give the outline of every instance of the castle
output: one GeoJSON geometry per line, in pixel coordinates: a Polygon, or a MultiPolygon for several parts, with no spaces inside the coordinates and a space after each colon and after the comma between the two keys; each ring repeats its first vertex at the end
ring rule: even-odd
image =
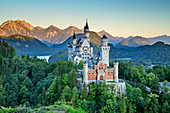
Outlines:
{"type": "Polygon", "coordinates": [[[98,57],[93,55],[93,49],[92,45],[90,41],[89,28],[87,21],[86,20],[86,24],[84,27],[84,33],[83,37],[78,40],[77,39],[76,34],[74,33],[72,42],[70,43],[68,43],[68,60],[71,60],[77,64],[82,60],[84,61],[83,66],[82,75],[83,73],[83,83],[86,83],[87,85],[91,82],[106,81],[106,84],[115,84],[116,91],[117,97],[120,90],[121,94],[125,93],[126,87],[126,86],[125,82],[120,80],[118,77],[118,62],[114,62],[114,68],[109,67],[109,56],[110,46],[108,46],[108,39],[104,34],[103,37],[101,39],[100,54],[98,57]],[[109,81],[115,81],[113,82],[107,82],[109,81]]]}
{"type": "Polygon", "coordinates": [[[113,81],[118,82],[118,62],[114,62],[114,68],[110,68],[109,65],[109,56],[110,46],[108,46],[108,39],[104,34],[102,38],[101,37],[100,55],[100,56],[96,58],[96,57],[93,56],[93,48],[90,42],[89,29],[88,23],[86,20],[86,24],[84,27],[84,37],[79,39],[78,42],[76,36],[74,32],[72,43],[68,43],[68,60],[70,60],[70,59],[78,64],[79,64],[80,60],[82,60],[84,61],[83,68],[83,82],[89,83],[90,82],[98,80],[103,81],[113,81]]]}

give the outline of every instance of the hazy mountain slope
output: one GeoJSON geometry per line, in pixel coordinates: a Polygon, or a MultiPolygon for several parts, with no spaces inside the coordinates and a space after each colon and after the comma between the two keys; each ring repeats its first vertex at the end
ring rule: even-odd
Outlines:
{"type": "Polygon", "coordinates": [[[163,65],[170,66],[170,45],[166,44],[165,44],[162,42],[158,42],[152,45],[146,45],[138,47],[131,48],[125,49],[121,48],[117,48],[111,47],[110,52],[110,57],[113,61],[116,58],[129,58],[133,59],[131,61],[138,65],[142,64],[145,65],[152,65],[150,64],[157,65],[163,65]]]}
{"type": "Polygon", "coordinates": [[[113,43],[111,44],[115,45],[124,39],[123,37],[114,37],[105,31],[103,30],[99,32],[98,33],[98,34],[101,38],[104,34],[105,35],[108,37],[109,41],[109,43],[113,43]]]}
{"type": "MultiPolygon", "coordinates": [[[[111,61],[113,61],[117,59],[117,58],[121,59],[122,58],[130,58],[131,60],[131,62],[135,63],[137,65],[141,65],[141,64],[145,66],[155,65],[159,65],[170,66],[170,45],[166,44],[165,44],[162,42],[158,42],[152,45],[146,45],[138,47],[128,48],[127,49],[121,48],[116,48],[111,44],[109,44],[110,48],[110,52],[109,56],[111,61]]],[[[68,53],[66,49],[65,51],[60,51],[51,56],[49,61],[51,62],[58,61],[58,59],[67,60],[68,53]],[[61,55],[62,57],[59,56],[61,55]]]]}
{"type": "Polygon", "coordinates": [[[170,44],[170,36],[164,35],[160,36],[151,38],[147,38],[151,41],[156,42],[161,41],[167,44],[170,44]]]}
{"type": "MultiPolygon", "coordinates": [[[[73,37],[72,36],[67,39],[67,40],[60,44],[55,44],[50,47],[53,48],[57,51],[67,50],[68,42],[70,42],[71,44],[72,40],[73,37]]],[[[90,38],[91,36],[90,40],[92,44],[99,46],[101,45],[101,38],[98,34],[94,32],[90,32],[90,38]]],[[[76,34],[77,38],[77,42],[81,37],[82,39],[84,36],[84,34],[76,34]]]]}
{"type": "Polygon", "coordinates": [[[45,44],[38,40],[38,39],[26,36],[20,35],[13,35],[9,36],[5,36],[3,38],[1,35],[0,40],[4,40],[5,41],[14,48],[15,48],[17,54],[21,55],[22,54],[37,55],[50,55],[54,53],[55,53],[54,49],[50,48],[45,44]]]}
{"type": "Polygon", "coordinates": [[[133,37],[131,36],[129,37],[128,38],[123,40],[117,44],[116,45],[115,47],[120,48],[135,47],[141,46],[144,45],[151,45],[155,43],[151,41],[146,38],[144,38],[139,36],[133,37]]]}
{"type": "Polygon", "coordinates": [[[76,34],[81,33],[83,33],[83,31],[74,26],[70,26],[63,30],[63,32],[64,32],[71,36],[72,35],[73,35],[75,31],[76,34]]]}

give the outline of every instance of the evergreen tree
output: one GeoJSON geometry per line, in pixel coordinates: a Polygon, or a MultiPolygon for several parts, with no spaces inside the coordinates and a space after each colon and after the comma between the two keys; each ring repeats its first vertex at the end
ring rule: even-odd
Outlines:
{"type": "Polygon", "coordinates": [[[84,81],[83,88],[81,94],[81,96],[80,96],[83,101],[85,99],[86,101],[88,94],[87,96],[87,92],[86,83],[84,81]]]}
{"type": "Polygon", "coordinates": [[[158,98],[157,100],[158,95],[156,94],[151,94],[153,93],[149,94],[148,95],[148,96],[145,101],[145,105],[144,110],[145,113],[158,113],[159,111],[159,107],[158,98]]]}
{"type": "Polygon", "coordinates": [[[75,106],[77,97],[78,90],[77,87],[74,87],[72,91],[72,97],[71,102],[72,100],[72,105],[75,106]]]}
{"type": "Polygon", "coordinates": [[[66,102],[71,100],[71,96],[72,96],[71,92],[71,88],[67,85],[66,86],[62,92],[62,99],[63,103],[65,100],[66,102]]]}
{"type": "Polygon", "coordinates": [[[20,90],[21,103],[23,103],[29,100],[29,91],[24,85],[20,90]]]}
{"type": "Polygon", "coordinates": [[[126,111],[126,103],[125,96],[126,95],[122,94],[121,105],[121,113],[126,113],[127,109],[126,111]]]}
{"type": "Polygon", "coordinates": [[[154,93],[159,94],[159,86],[160,88],[159,82],[159,78],[157,77],[156,76],[152,82],[151,89],[151,91],[154,93]]]}
{"type": "Polygon", "coordinates": [[[94,82],[93,82],[89,84],[89,88],[88,99],[89,101],[93,101],[95,99],[96,93],[97,84],[94,82]]]}
{"type": "Polygon", "coordinates": [[[161,111],[163,112],[161,113],[170,113],[170,107],[167,101],[163,104],[161,111]]]}
{"type": "Polygon", "coordinates": [[[105,106],[101,109],[101,113],[116,113],[113,105],[113,101],[110,99],[109,98],[106,102],[106,106],[105,106]]]}
{"type": "Polygon", "coordinates": [[[71,70],[68,75],[69,75],[69,84],[70,88],[73,88],[77,86],[77,75],[75,71],[76,70],[71,70]]]}
{"type": "Polygon", "coordinates": [[[83,65],[84,61],[82,60],[81,59],[78,65],[78,69],[83,69],[83,65]]]}
{"type": "Polygon", "coordinates": [[[134,113],[133,107],[131,103],[129,103],[129,111],[128,109],[129,112],[127,113],[134,113]]]}

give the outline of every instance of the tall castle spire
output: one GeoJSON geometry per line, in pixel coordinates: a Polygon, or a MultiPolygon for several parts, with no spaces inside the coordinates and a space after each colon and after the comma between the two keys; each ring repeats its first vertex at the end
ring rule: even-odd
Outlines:
{"type": "Polygon", "coordinates": [[[88,39],[89,35],[89,31],[88,20],[86,18],[86,25],[84,27],[84,31],[85,37],[87,37],[88,39]]]}
{"type": "Polygon", "coordinates": [[[73,39],[77,39],[76,34],[75,36],[75,32],[74,30],[73,39]]]}

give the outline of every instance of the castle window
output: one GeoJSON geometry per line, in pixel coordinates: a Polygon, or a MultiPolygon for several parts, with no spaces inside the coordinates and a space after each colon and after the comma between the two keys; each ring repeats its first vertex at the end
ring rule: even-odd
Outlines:
{"type": "Polygon", "coordinates": [[[92,78],[93,78],[93,77],[92,76],[92,78]]]}
{"type": "Polygon", "coordinates": [[[92,74],[94,74],[93,72],[92,74]]]}
{"type": "Polygon", "coordinates": [[[107,73],[110,74],[110,72],[107,73]]]}
{"type": "Polygon", "coordinates": [[[112,71],[111,73],[113,73],[112,71]]]}
{"type": "Polygon", "coordinates": [[[91,74],[90,72],[89,74],[91,74]]]}

